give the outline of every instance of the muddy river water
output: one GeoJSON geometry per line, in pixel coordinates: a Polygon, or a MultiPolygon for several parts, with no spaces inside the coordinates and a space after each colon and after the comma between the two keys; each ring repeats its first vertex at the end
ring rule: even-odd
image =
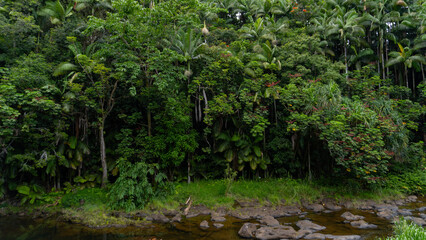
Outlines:
{"type": "MultiPolygon", "coordinates": [[[[255,220],[242,220],[230,216],[226,216],[226,221],[221,223],[225,226],[217,230],[212,224],[209,215],[201,215],[196,217],[184,219],[180,222],[160,224],[152,224],[142,227],[131,227],[99,229],[94,229],[76,224],[57,221],[55,217],[51,217],[47,219],[32,219],[27,217],[9,216],[0,217],[0,240],[43,240],[47,239],[58,240],[114,240],[118,239],[123,240],[174,239],[178,240],[195,239],[215,240],[222,239],[243,239],[237,234],[243,224],[248,222],[259,223],[255,220]],[[206,219],[209,223],[210,227],[206,229],[201,228],[199,223],[206,219]]],[[[299,215],[287,217],[277,218],[280,224],[291,226],[295,229],[299,229],[295,224],[300,220],[307,219],[327,228],[318,232],[319,233],[337,235],[358,235],[365,239],[375,239],[378,237],[384,237],[392,234],[392,226],[391,221],[377,216],[375,212],[371,210],[344,209],[338,211],[317,213],[311,212],[301,216],[299,215]],[[370,224],[375,224],[378,228],[370,229],[358,229],[353,227],[349,224],[344,222],[341,216],[345,211],[349,211],[354,214],[364,216],[364,220],[370,224]]],[[[417,202],[408,204],[403,206],[399,206],[399,209],[409,209],[415,217],[421,216],[418,208],[426,206],[426,198],[422,197],[417,202]]]]}

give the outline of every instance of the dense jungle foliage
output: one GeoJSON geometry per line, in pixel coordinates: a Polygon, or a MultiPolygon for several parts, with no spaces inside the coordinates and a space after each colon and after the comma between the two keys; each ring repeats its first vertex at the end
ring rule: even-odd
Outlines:
{"type": "MultiPolygon", "coordinates": [[[[97,186],[107,187],[112,207],[129,209],[143,206],[153,198],[166,195],[174,188],[172,183],[204,179],[252,179],[285,177],[315,179],[367,188],[406,181],[425,181],[425,164],[426,60],[426,0],[130,0],[0,0],[0,198],[17,195],[30,202],[37,201],[43,193],[55,190],[97,186]]],[[[404,185],[410,192],[425,193],[418,185],[410,189],[404,185]]]]}

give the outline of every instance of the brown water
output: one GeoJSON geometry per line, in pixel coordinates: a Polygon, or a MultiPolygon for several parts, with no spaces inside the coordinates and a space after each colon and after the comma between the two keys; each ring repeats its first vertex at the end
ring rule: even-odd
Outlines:
{"type": "MultiPolygon", "coordinates": [[[[228,216],[223,228],[217,230],[210,221],[210,216],[200,216],[184,220],[182,223],[164,224],[154,224],[144,227],[133,227],[102,229],[92,229],[79,225],[55,221],[55,218],[43,219],[31,219],[27,217],[8,216],[0,218],[0,240],[43,240],[47,239],[58,240],[114,240],[118,239],[123,240],[144,240],[156,238],[165,240],[170,239],[182,240],[191,239],[197,239],[214,240],[227,239],[231,240],[242,239],[238,236],[237,232],[246,221],[241,220],[228,216]],[[198,226],[203,219],[209,221],[210,228],[203,230],[198,226]]],[[[392,226],[390,221],[377,217],[374,212],[355,210],[349,210],[354,214],[365,216],[364,220],[369,223],[376,224],[379,228],[366,230],[356,229],[347,224],[343,223],[340,216],[345,210],[327,213],[308,213],[305,218],[301,218],[297,216],[279,218],[280,223],[292,226],[297,230],[295,223],[301,219],[311,219],[314,223],[328,227],[319,233],[338,235],[360,235],[366,240],[392,235],[392,226]]],[[[420,202],[415,203],[405,206],[401,206],[400,209],[414,209],[425,205],[426,198],[419,198],[420,202]]],[[[418,215],[415,211],[414,216],[418,215]]],[[[253,220],[250,222],[257,222],[253,220]]]]}

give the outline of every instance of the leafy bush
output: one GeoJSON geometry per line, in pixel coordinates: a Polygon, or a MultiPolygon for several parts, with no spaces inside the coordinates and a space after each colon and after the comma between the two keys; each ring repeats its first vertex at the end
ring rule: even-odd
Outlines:
{"type": "Polygon", "coordinates": [[[389,176],[387,182],[386,180],[386,185],[387,187],[397,189],[404,192],[408,194],[418,194],[425,195],[426,193],[426,172],[422,169],[418,169],[420,170],[410,172],[406,172],[398,175],[391,175],[389,176]]]}
{"type": "Polygon", "coordinates": [[[154,198],[162,197],[166,195],[170,192],[172,192],[172,185],[164,181],[165,175],[161,173],[155,174],[155,169],[151,166],[142,161],[133,164],[127,161],[121,161],[118,166],[120,174],[110,191],[109,202],[112,209],[124,209],[128,211],[143,207],[154,198]],[[149,179],[152,175],[154,182],[152,185],[149,179]]]}
{"type": "Polygon", "coordinates": [[[74,192],[71,192],[64,195],[62,199],[62,205],[65,207],[75,207],[80,206],[82,200],[83,202],[84,200],[84,204],[97,205],[103,205],[106,201],[107,203],[107,193],[105,190],[98,188],[88,188],[74,192]]]}
{"type": "Polygon", "coordinates": [[[400,219],[399,221],[395,223],[394,229],[395,236],[393,237],[386,238],[386,240],[422,240],[426,239],[426,231],[422,227],[415,224],[404,219],[400,219]]]}

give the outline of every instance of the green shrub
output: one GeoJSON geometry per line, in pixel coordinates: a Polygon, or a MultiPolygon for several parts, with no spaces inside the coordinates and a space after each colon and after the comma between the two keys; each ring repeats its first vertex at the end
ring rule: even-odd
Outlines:
{"type": "Polygon", "coordinates": [[[426,172],[422,169],[418,169],[420,170],[410,172],[406,172],[398,175],[390,175],[387,180],[385,185],[389,188],[397,189],[404,192],[408,194],[416,194],[425,195],[426,193],[426,172]]]}
{"type": "Polygon", "coordinates": [[[395,236],[386,238],[386,240],[425,240],[426,238],[426,230],[421,227],[415,224],[404,219],[400,219],[399,221],[395,223],[394,230],[395,236]]]}

